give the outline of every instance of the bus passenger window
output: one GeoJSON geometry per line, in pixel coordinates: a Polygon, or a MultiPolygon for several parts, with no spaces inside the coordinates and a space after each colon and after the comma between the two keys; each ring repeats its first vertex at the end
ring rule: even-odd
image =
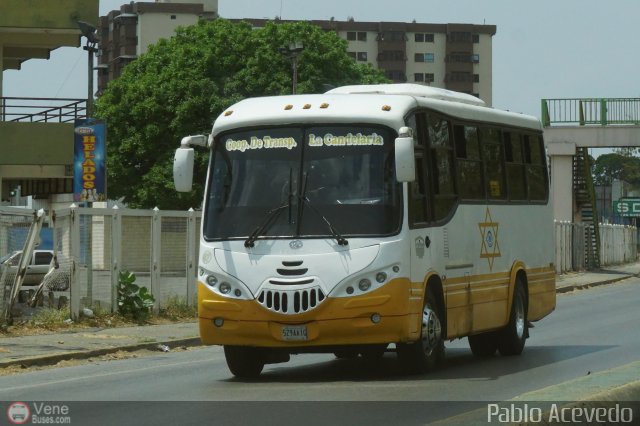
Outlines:
{"type": "Polygon", "coordinates": [[[453,150],[452,141],[450,135],[450,122],[433,114],[428,114],[429,159],[431,188],[433,197],[433,220],[438,221],[444,219],[449,215],[456,203],[457,196],[454,179],[453,166],[453,150]]]}
{"type": "Polygon", "coordinates": [[[505,157],[507,177],[507,182],[509,195],[509,199],[513,201],[527,201],[525,173],[525,167],[523,163],[522,144],[521,134],[513,132],[504,132],[503,134],[505,153],[505,157]]]}
{"type": "Polygon", "coordinates": [[[482,148],[487,192],[489,200],[502,200],[506,198],[506,194],[503,169],[503,153],[500,135],[500,130],[495,128],[480,127],[480,140],[482,148]]]}
{"type": "Polygon", "coordinates": [[[482,164],[479,153],[477,128],[474,126],[468,126],[456,125],[454,128],[454,134],[456,150],[456,166],[458,190],[461,199],[466,200],[485,200],[485,193],[482,181],[482,164]]]}
{"type": "Polygon", "coordinates": [[[529,200],[534,201],[546,201],[548,197],[548,187],[545,172],[546,171],[542,142],[540,136],[536,135],[524,135],[524,153],[526,165],[526,172],[529,196],[529,200]]]}

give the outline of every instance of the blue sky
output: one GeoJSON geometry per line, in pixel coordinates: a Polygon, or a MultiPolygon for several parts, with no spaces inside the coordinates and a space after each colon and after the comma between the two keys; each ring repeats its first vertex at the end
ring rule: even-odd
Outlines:
{"type": "MultiPolygon", "coordinates": [[[[640,12],[640,3],[636,0],[543,0],[529,1],[507,0],[399,0],[386,0],[324,0],[320,2],[308,0],[263,0],[257,1],[219,0],[219,13],[224,18],[272,18],[280,14],[285,19],[328,19],[345,20],[351,16],[357,21],[395,21],[412,22],[489,24],[498,26],[493,41],[493,98],[495,107],[540,116],[540,98],[596,97],[640,97],[636,76],[639,68],[637,22],[640,12]]],[[[87,91],[86,53],[80,48],[63,48],[52,52],[51,60],[31,60],[24,63],[21,71],[4,71],[3,96],[84,98],[87,91]]],[[[123,0],[100,0],[100,12],[102,16],[128,2],[123,0]]]]}

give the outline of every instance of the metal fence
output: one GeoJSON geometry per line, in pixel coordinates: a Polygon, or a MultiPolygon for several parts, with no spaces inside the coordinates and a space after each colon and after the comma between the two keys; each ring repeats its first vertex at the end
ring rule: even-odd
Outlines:
{"type": "Polygon", "coordinates": [[[86,99],[56,98],[36,98],[30,97],[26,98],[16,97],[0,97],[0,121],[41,122],[71,123],[76,119],[86,117],[86,99]]]}
{"type": "Polygon", "coordinates": [[[545,127],[555,124],[566,125],[604,125],[619,124],[636,125],[640,124],[640,98],[576,98],[572,99],[541,99],[541,106],[542,122],[545,127]]]}
{"type": "MultiPolygon", "coordinates": [[[[555,257],[556,273],[560,274],[572,271],[578,271],[588,269],[592,269],[596,266],[589,264],[591,246],[586,242],[591,241],[591,233],[595,231],[592,225],[582,223],[556,222],[555,227],[556,242],[555,247],[555,257]]],[[[636,227],[608,224],[599,224],[600,242],[600,267],[637,261],[638,253],[638,236],[636,227]]]]}
{"type": "MultiPolygon", "coordinates": [[[[196,280],[201,212],[192,211],[171,211],[71,207],[53,212],[46,217],[41,234],[39,249],[53,250],[59,266],[46,282],[45,303],[58,307],[61,297],[69,301],[72,315],[77,317],[82,309],[99,307],[113,311],[117,309],[117,285],[120,271],[129,271],[136,275],[136,284],[146,287],[154,295],[156,312],[174,298],[196,305],[196,280]]],[[[556,222],[555,228],[556,240],[556,273],[562,273],[592,268],[588,263],[590,246],[586,242],[591,240],[589,233],[594,231],[592,226],[580,223],[556,222]]],[[[638,253],[638,237],[636,227],[600,224],[600,266],[625,263],[636,261],[638,253]]],[[[34,217],[34,211],[22,208],[0,207],[0,257],[22,249],[34,217]]],[[[1,285],[5,291],[10,275],[4,273],[1,285]]]]}
{"type": "MultiPolygon", "coordinates": [[[[59,267],[56,271],[54,285],[50,285],[45,291],[53,294],[54,303],[61,295],[68,298],[73,317],[77,316],[82,309],[99,307],[113,311],[117,305],[117,284],[120,271],[128,271],[136,274],[136,284],[147,288],[155,296],[155,311],[165,306],[170,299],[177,298],[194,306],[196,300],[195,287],[199,240],[200,212],[188,211],[133,210],[114,208],[72,208],[54,211],[46,219],[43,235],[51,234],[51,242],[47,241],[38,248],[52,249],[57,256],[59,267]]],[[[33,211],[24,209],[0,207],[0,257],[21,249],[33,216],[33,211]]]]}

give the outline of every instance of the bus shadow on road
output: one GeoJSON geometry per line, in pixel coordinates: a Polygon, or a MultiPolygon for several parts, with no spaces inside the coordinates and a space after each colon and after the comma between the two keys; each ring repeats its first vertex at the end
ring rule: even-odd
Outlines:
{"type": "Polygon", "coordinates": [[[447,350],[447,358],[443,368],[432,373],[433,377],[439,379],[470,379],[495,380],[504,376],[581,357],[616,347],[612,345],[557,345],[555,346],[527,346],[520,356],[502,356],[498,354],[490,357],[480,358],[473,356],[469,349],[455,348],[447,350]]]}
{"type": "Polygon", "coordinates": [[[564,345],[560,346],[528,346],[520,356],[501,356],[497,354],[491,357],[480,358],[474,357],[468,348],[448,348],[446,358],[440,367],[433,371],[424,374],[408,373],[406,368],[398,362],[395,352],[391,349],[380,359],[374,361],[360,358],[350,359],[332,359],[327,355],[328,360],[300,364],[307,355],[294,356],[291,363],[268,365],[260,377],[253,380],[230,379],[230,381],[253,382],[302,383],[345,382],[428,380],[466,379],[479,380],[496,380],[503,376],[572,359],[610,349],[616,347],[611,345],[564,345]]]}

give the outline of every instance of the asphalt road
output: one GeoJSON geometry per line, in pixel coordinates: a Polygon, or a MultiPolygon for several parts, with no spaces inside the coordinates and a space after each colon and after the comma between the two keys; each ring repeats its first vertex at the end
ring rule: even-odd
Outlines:
{"type": "Polygon", "coordinates": [[[402,373],[392,352],[387,353],[381,363],[373,368],[355,360],[337,360],[331,355],[295,355],[289,363],[267,366],[260,378],[254,381],[237,380],[228,372],[221,348],[213,347],[118,361],[98,362],[71,367],[50,369],[0,378],[0,401],[63,401],[71,407],[72,418],[93,418],[92,424],[193,424],[205,422],[216,424],[363,424],[423,424],[484,406],[487,402],[508,400],[521,394],[640,360],[640,279],[633,278],[616,284],[559,295],[556,311],[535,325],[523,354],[517,357],[474,358],[468,348],[466,339],[447,343],[447,363],[438,371],[425,375],[407,375],[402,373]],[[74,401],[103,401],[98,403],[74,401]]]}

